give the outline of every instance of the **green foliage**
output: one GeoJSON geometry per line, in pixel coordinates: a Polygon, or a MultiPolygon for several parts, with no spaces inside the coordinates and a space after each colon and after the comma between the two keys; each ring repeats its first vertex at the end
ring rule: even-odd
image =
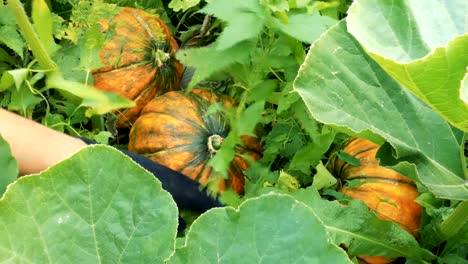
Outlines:
{"type": "MultiPolygon", "coordinates": [[[[31,119],[36,118],[41,122],[63,130],[63,125],[74,135],[90,134],[86,127],[87,119],[83,119],[77,123],[71,121],[82,107],[87,118],[93,115],[106,113],[113,109],[129,107],[135,103],[111,93],[98,91],[87,85],[89,73],[93,67],[101,66],[97,53],[103,44],[105,39],[97,30],[96,21],[115,14],[120,7],[99,1],[91,2],[81,1],[73,11],[67,28],[57,25],[57,21],[61,22],[65,21],[57,18],[57,14],[52,14],[44,1],[36,0],[32,2],[32,18],[34,25],[30,24],[19,2],[11,0],[8,6],[1,6],[9,16],[2,16],[5,25],[18,25],[31,49],[32,54],[27,53],[22,64],[27,67],[19,67],[1,72],[0,87],[2,100],[9,110],[18,112],[22,115],[31,119]],[[63,109],[63,103],[74,108],[69,116],[63,109]],[[54,38],[57,34],[63,40],[57,45],[54,38]],[[16,23],[16,19],[21,22],[16,23]],[[87,28],[89,24],[91,29],[87,28]]],[[[16,63],[15,59],[5,56],[5,61],[16,63]]],[[[98,135],[101,131],[93,131],[91,135],[98,135]]],[[[24,46],[24,40],[20,41],[24,46]]]]}
{"type": "Polygon", "coordinates": [[[115,149],[105,146],[89,146],[65,161],[37,175],[24,176],[11,185],[0,201],[0,230],[3,235],[0,239],[0,261],[55,263],[88,263],[93,262],[160,263],[171,255],[174,249],[177,223],[177,208],[169,193],[162,189],[161,184],[155,177],[115,149]]]}
{"type": "Polygon", "coordinates": [[[296,89],[299,93],[313,116],[323,123],[346,127],[358,132],[369,130],[384,137],[394,148],[394,163],[399,159],[403,159],[415,164],[417,168],[419,180],[429,189],[439,197],[453,199],[468,199],[468,193],[463,176],[459,151],[459,146],[463,133],[451,128],[449,124],[435,112],[408,92],[382,70],[378,64],[371,60],[347,31],[344,21],[331,29],[312,45],[309,55],[301,69],[294,84],[296,89]]]}
{"type": "Polygon", "coordinates": [[[80,30],[80,28],[89,28],[93,26],[97,22],[102,19],[109,18],[116,14],[120,9],[120,7],[114,4],[108,3],[101,1],[92,1],[86,0],[84,1],[76,1],[76,2],[71,14],[70,21],[73,24],[71,30],[80,30]]]}
{"type": "Polygon", "coordinates": [[[468,43],[467,30],[463,21],[464,12],[453,12],[457,10],[466,10],[464,1],[445,1],[428,3],[428,5],[410,1],[401,1],[392,4],[384,1],[357,1],[350,10],[347,22],[350,33],[361,43],[370,56],[394,78],[444,117],[453,125],[468,133],[468,104],[460,98],[461,82],[464,78],[468,61],[468,43]],[[367,27],[371,21],[381,21],[378,27],[367,27]]]}
{"type": "Polygon", "coordinates": [[[191,8],[199,4],[200,2],[200,0],[172,0],[169,4],[168,6],[176,12],[182,10],[182,11],[186,11],[191,8]]]}
{"type": "Polygon", "coordinates": [[[22,58],[24,56],[23,52],[26,46],[22,37],[21,36],[15,21],[13,13],[6,5],[0,4],[0,12],[3,16],[0,16],[0,44],[2,44],[13,51],[22,58]]]}
{"type": "Polygon", "coordinates": [[[0,175],[0,198],[7,188],[8,185],[16,180],[19,174],[18,165],[16,160],[12,155],[11,150],[8,144],[0,134],[0,168],[2,168],[0,175]]]}
{"type": "Polygon", "coordinates": [[[243,42],[243,43],[222,51],[217,50],[216,44],[209,47],[203,47],[187,50],[181,50],[177,55],[177,59],[181,61],[185,65],[195,67],[196,71],[191,81],[191,85],[193,86],[205,79],[212,76],[216,71],[227,67],[235,63],[245,63],[248,59],[248,55],[247,51],[254,47],[255,43],[251,42],[243,42]]]}
{"type": "Polygon", "coordinates": [[[403,256],[418,259],[434,259],[434,255],[428,251],[420,247],[417,240],[395,223],[380,220],[373,212],[369,211],[366,205],[362,201],[353,200],[346,206],[340,204],[336,201],[328,201],[321,199],[317,191],[312,188],[297,190],[293,196],[308,205],[322,222],[336,244],[344,243],[349,247],[348,252],[352,255],[372,255],[392,257],[403,256]]]}
{"type": "Polygon", "coordinates": [[[319,163],[316,168],[317,172],[314,176],[314,180],[312,185],[318,190],[320,190],[324,188],[329,188],[333,186],[333,185],[337,183],[337,179],[330,173],[322,163],[319,163]]]}
{"type": "MultiPolygon", "coordinates": [[[[24,257],[36,261],[49,256],[52,261],[117,261],[116,256],[128,257],[125,262],[141,261],[178,263],[237,262],[241,256],[246,263],[268,262],[343,263],[350,262],[339,245],[347,244],[349,254],[383,255],[387,257],[404,257],[408,263],[462,263],[467,257],[466,221],[454,229],[446,226],[455,219],[464,220],[455,214],[468,197],[466,160],[463,156],[464,125],[466,121],[466,38],[462,22],[462,1],[446,1],[421,4],[416,1],[397,1],[391,9],[386,1],[355,0],[346,19],[351,0],[318,1],[314,0],[178,1],[101,0],[97,1],[51,1],[35,0],[25,6],[33,27],[29,32],[10,6],[0,5],[0,105],[57,130],[125,148],[129,130],[116,128],[113,110],[130,106],[131,102],[111,94],[94,91],[91,70],[102,66],[97,53],[114,32],[102,35],[96,22],[113,16],[124,6],[136,7],[159,15],[167,22],[180,46],[177,57],[186,67],[187,89],[203,86],[233,97],[239,104],[226,114],[232,130],[209,165],[224,178],[237,145],[242,144],[239,136],[258,134],[264,148],[263,157],[245,171],[245,195],[239,196],[229,189],[219,199],[229,206],[211,210],[199,217],[191,212],[182,212],[191,226],[176,238],[175,227],[177,220],[174,203],[151,176],[126,158],[107,148],[90,148],[40,174],[16,180],[0,203],[0,221],[4,221],[2,234],[18,234],[12,243],[0,239],[9,252],[0,256],[19,253],[19,245],[25,248],[24,257]],[[424,208],[419,238],[415,239],[396,224],[381,220],[361,202],[355,201],[336,191],[340,184],[327,168],[328,160],[335,156],[358,167],[360,161],[337,149],[350,135],[366,138],[382,145],[377,155],[381,163],[414,180],[420,194],[417,200],[424,208]],[[61,214],[70,216],[69,221],[56,226],[61,214]],[[101,218],[92,217],[89,204],[93,205],[93,215],[101,214],[101,218]],[[131,219],[143,219],[136,227],[131,219]],[[34,233],[43,240],[30,239],[34,233]],[[67,207],[65,202],[73,199],[74,203],[67,207]],[[130,246],[123,250],[122,242],[130,246]]],[[[0,187],[12,182],[15,176],[9,150],[1,149],[0,156],[12,169],[0,187]]],[[[363,182],[351,181],[350,185],[357,187],[363,182]]],[[[207,112],[220,110],[214,106],[207,112]]]]}
{"type": "Polygon", "coordinates": [[[340,150],[336,152],[337,157],[344,162],[348,163],[353,166],[359,166],[360,164],[360,160],[351,155],[348,154],[342,150],[340,150]]]}
{"type": "Polygon", "coordinates": [[[225,22],[226,26],[216,41],[218,50],[224,50],[244,41],[255,39],[260,33],[266,21],[266,9],[260,5],[259,1],[253,0],[240,1],[219,0],[215,1],[208,1],[209,4],[199,11],[217,17],[225,22]]]}
{"type": "Polygon", "coordinates": [[[195,221],[188,233],[185,245],[177,249],[169,263],[238,263],[242,258],[242,263],[351,263],[344,251],[337,246],[330,243],[324,226],[309,207],[289,196],[277,194],[270,194],[246,201],[236,209],[229,207],[210,210],[195,221]],[[308,219],[299,225],[293,223],[300,219],[308,219]]]}

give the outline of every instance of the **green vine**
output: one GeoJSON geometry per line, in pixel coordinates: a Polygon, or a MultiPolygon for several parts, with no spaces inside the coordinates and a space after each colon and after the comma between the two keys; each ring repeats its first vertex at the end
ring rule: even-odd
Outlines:
{"type": "Polygon", "coordinates": [[[448,239],[458,233],[468,222],[468,201],[465,200],[459,203],[457,207],[456,207],[445,221],[443,221],[439,227],[439,231],[444,239],[448,239]]]}
{"type": "Polygon", "coordinates": [[[14,14],[18,25],[22,34],[26,41],[34,56],[38,61],[41,67],[50,71],[55,71],[57,67],[55,63],[51,58],[48,53],[44,45],[41,41],[35,29],[31,23],[26,13],[22,4],[19,0],[9,0],[7,4],[14,14]]]}

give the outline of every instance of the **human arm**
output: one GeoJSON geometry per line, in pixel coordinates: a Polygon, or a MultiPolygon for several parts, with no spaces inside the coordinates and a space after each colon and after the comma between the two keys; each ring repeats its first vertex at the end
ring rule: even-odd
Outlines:
{"type": "Polygon", "coordinates": [[[17,159],[20,175],[38,173],[63,160],[68,158],[86,146],[86,143],[79,139],[52,129],[4,109],[0,108],[0,135],[9,143],[13,156],[17,159]]]}
{"type": "MultiPolygon", "coordinates": [[[[38,173],[63,160],[68,158],[89,144],[96,144],[96,142],[85,138],[77,138],[52,129],[8,111],[0,108],[0,134],[9,144],[12,150],[12,153],[18,162],[20,175],[38,173]]],[[[161,181],[162,187],[172,195],[179,208],[183,208],[201,212],[205,211],[213,207],[217,207],[222,206],[218,200],[208,195],[206,191],[202,190],[197,182],[190,179],[179,173],[152,161],[143,156],[124,150],[118,149],[151,173],[161,181]]]]}

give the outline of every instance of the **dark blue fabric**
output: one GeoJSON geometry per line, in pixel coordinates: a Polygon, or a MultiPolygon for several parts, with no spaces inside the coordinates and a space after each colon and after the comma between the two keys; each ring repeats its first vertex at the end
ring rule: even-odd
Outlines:
{"type": "MultiPolygon", "coordinates": [[[[141,155],[133,153],[129,151],[116,148],[117,149],[129,157],[150,172],[161,181],[163,188],[171,194],[178,207],[182,209],[186,209],[199,212],[203,212],[211,208],[223,206],[218,200],[208,195],[206,191],[202,189],[198,182],[194,181],[180,173],[159,164],[141,155]]],[[[96,142],[86,138],[81,138],[86,144],[96,144],[96,142]]],[[[179,230],[185,225],[182,220],[179,230]]]]}

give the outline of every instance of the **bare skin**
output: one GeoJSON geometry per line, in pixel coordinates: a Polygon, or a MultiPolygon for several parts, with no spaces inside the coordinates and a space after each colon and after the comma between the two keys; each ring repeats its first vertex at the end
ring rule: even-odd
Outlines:
{"type": "Polygon", "coordinates": [[[20,175],[38,173],[63,160],[68,158],[88,145],[79,139],[54,130],[45,126],[16,114],[10,112],[4,109],[0,108],[0,135],[9,143],[13,155],[18,162],[19,170],[20,175]]]}

